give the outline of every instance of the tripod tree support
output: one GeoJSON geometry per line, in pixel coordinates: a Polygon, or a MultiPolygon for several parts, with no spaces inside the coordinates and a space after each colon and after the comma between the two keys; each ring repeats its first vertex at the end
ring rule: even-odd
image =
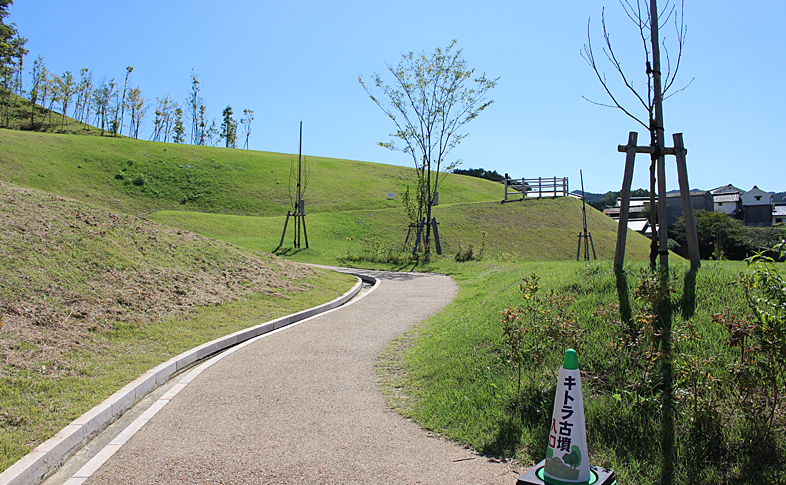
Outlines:
{"type": "MultiPolygon", "coordinates": [[[[431,221],[427,222],[427,219],[423,218],[418,225],[418,229],[412,253],[413,257],[416,256],[424,229],[428,232],[433,229],[437,254],[442,256],[442,248],[438,228],[438,223],[435,217],[432,217],[431,221]]],[[[409,239],[409,231],[408,233],[407,240],[409,239]]],[[[410,226],[411,231],[412,226],[410,226]]]]}
{"type": "Polygon", "coordinates": [[[586,200],[583,182],[583,173],[580,169],[582,200],[583,226],[583,233],[579,233],[578,237],[577,262],[580,258],[582,238],[584,239],[584,243],[585,261],[589,261],[589,247],[591,244],[594,259],[597,260],[597,256],[595,251],[594,244],[591,233],[588,232],[588,227],[586,209],[586,200]]]}
{"type": "MultiPolygon", "coordinates": [[[[661,152],[665,155],[675,155],[677,163],[678,180],[688,242],[689,258],[692,270],[700,268],[700,256],[694,216],[690,201],[690,192],[687,172],[686,157],[687,151],[684,146],[682,134],[673,134],[674,147],[664,147],[661,152]]],[[[652,154],[657,148],[652,146],[636,146],[637,133],[630,131],[627,145],[618,145],[618,151],[626,153],[626,162],[621,193],[621,203],[617,242],[614,265],[615,272],[621,272],[623,268],[630,200],[630,191],[632,180],[635,157],[636,153],[643,153],[652,154]]],[[[663,226],[662,230],[666,230],[665,223],[665,217],[659,217],[658,225],[663,226]]],[[[664,207],[659,207],[659,213],[665,213],[665,199],[659,201],[664,207]]],[[[662,247],[660,251],[666,251],[662,247]]]]}

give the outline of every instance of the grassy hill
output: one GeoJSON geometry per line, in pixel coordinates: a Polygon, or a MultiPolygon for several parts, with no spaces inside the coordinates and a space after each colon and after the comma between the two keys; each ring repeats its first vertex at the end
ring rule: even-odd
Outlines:
{"type": "MultiPolygon", "coordinates": [[[[296,155],[161,143],[106,137],[85,137],[0,130],[0,179],[131,214],[149,214],[152,219],[254,249],[271,251],[277,247],[290,201],[290,174],[296,155]]],[[[512,260],[562,260],[575,258],[577,235],[581,229],[581,205],[577,199],[545,199],[499,204],[503,191],[498,183],[474,177],[449,175],[440,189],[440,204],[435,210],[446,255],[457,250],[460,245],[473,244],[477,252],[485,238],[486,254],[512,260]]],[[[387,249],[403,246],[408,224],[399,201],[408,184],[406,167],[305,156],[307,170],[306,203],[308,233],[312,249],[292,256],[303,261],[332,261],[348,252],[363,250],[364,244],[383,244],[387,249]]],[[[612,258],[617,225],[598,211],[588,207],[589,226],[600,258],[612,258]]],[[[628,239],[628,259],[645,260],[649,251],[646,239],[632,232],[628,239]]]]}
{"type": "MultiPolygon", "coordinates": [[[[130,213],[147,213],[158,210],[173,210],[265,216],[285,214],[290,204],[290,174],[292,163],[297,161],[296,155],[188,145],[168,144],[120,138],[71,136],[0,130],[0,178],[79,200],[89,200],[107,207],[130,213]]],[[[306,206],[309,213],[343,210],[378,209],[401,205],[397,200],[388,200],[388,193],[401,194],[406,184],[401,175],[402,167],[362,162],[312,157],[306,157],[306,206]]],[[[449,177],[441,189],[441,200],[447,203],[493,200],[500,198],[499,184],[471,177],[449,177]]]]}

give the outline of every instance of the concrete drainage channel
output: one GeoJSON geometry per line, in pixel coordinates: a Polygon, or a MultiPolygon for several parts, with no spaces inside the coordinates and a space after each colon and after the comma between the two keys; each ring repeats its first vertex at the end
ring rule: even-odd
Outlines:
{"type": "Polygon", "coordinates": [[[0,485],[80,485],[182,389],[204,370],[227,355],[257,340],[348,304],[363,297],[379,285],[380,280],[368,275],[355,273],[347,269],[330,268],[355,275],[359,280],[347,293],[328,303],[252,327],[212,341],[185,352],[150,370],[74,421],[0,474],[0,485]]]}

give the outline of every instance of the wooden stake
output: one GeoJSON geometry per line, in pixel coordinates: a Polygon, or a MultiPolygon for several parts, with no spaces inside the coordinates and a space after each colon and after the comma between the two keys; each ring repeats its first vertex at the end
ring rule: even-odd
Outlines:
{"type": "MultiPolygon", "coordinates": [[[[618,223],[618,232],[614,263],[614,269],[615,273],[620,273],[623,269],[626,245],[627,227],[629,215],[630,195],[636,151],[637,136],[637,132],[630,132],[628,143],[624,148],[627,154],[621,195],[620,217],[618,223]]],[[[620,149],[624,147],[620,146],[620,149]]]]}
{"type": "Polygon", "coordinates": [[[689,257],[692,269],[698,269],[701,265],[695,221],[690,199],[690,192],[686,161],[686,156],[687,150],[685,149],[681,133],[673,134],[674,147],[677,163],[678,180],[679,184],[688,243],[689,257]]]}

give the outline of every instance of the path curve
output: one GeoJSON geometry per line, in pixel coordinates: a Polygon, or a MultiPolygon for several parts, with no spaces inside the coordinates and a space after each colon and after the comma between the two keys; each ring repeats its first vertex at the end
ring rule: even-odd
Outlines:
{"type": "Polygon", "coordinates": [[[88,484],[277,484],[300,483],[339,484],[515,484],[518,474],[507,464],[494,461],[442,439],[431,437],[414,423],[389,410],[376,384],[375,362],[380,351],[391,339],[443,308],[457,294],[454,280],[442,275],[351,270],[382,279],[377,289],[356,302],[302,323],[290,329],[267,336],[234,352],[200,373],[83,483],[88,484]]]}

